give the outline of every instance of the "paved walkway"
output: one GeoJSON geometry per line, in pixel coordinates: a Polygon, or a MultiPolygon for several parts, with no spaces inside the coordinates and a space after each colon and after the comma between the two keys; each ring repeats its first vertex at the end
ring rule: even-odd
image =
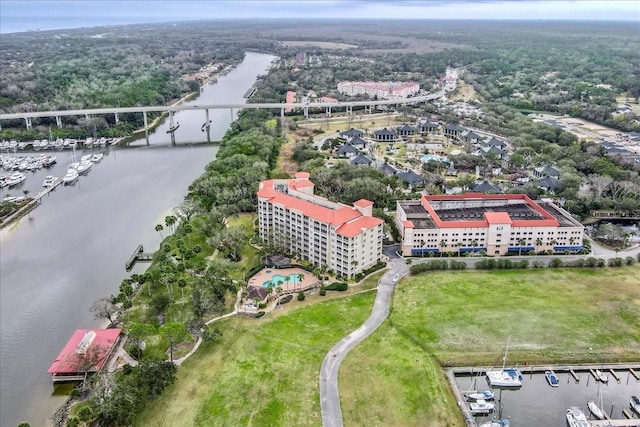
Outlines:
{"type": "Polygon", "coordinates": [[[404,260],[398,257],[395,252],[399,248],[395,245],[385,249],[385,253],[392,262],[391,268],[380,280],[373,309],[370,317],[362,326],[338,342],[329,352],[323,361],[319,378],[322,421],[324,427],[337,427],[343,425],[338,386],[338,373],[341,362],[345,358],[349,351],[375,331],[384,321],[388,316],[396,281],[393,280],[396,275],[400,277],[407,274],[409,270],[404,260]]]}

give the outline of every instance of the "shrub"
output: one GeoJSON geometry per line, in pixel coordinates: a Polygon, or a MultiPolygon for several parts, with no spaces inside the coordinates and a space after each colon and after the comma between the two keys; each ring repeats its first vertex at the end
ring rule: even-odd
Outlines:
{"type": "Polygon", "coordinates": [[[297,296],[297,300],[299,301],[303,301],[305,300],[305,296],[304,292],[299,292],[297,296]]]}
{"type": "Polygon", "coordinates": [[[326,287],[323,285],[320,286],[319,295],[321,296],[325,296],[326,294],[326,287]]]}
{"type": "Polygon", "coordinates": [[[346,283],[339,282],[335,282],[325,287],[326,291],[327,290],[346,291],[348,288],[348,284],[346,283]]]}
{"type": "Polygon", "coordinates": [[[258,305],[258,309],[265,309],[267,305],[266,301],[265,303],[261,303],[258,305]]]}
{"type": "Polygon", "coordinates": [[[542,261],[534,261],[532,265],[533,265],[533,268],[542,268],[546,267],[546,264],[542,261]]]}
{"type": "Polygon", "coordinates": [[[256,318],[260,318],[264,316],[265,314],[265,312],[264,311],[260,311],[256,313],[254,317],[256,318]]]}
{"type": "Polygon", "coordinates": [[[625,258],[625,264],[629,266],[634,265],[636,261],[635,260],[633,257],[629,256],[625,258]]]}
{"type": "Polygon", "coordinates": [[[549,266],[552,268],[559,268],[563,266],[563,261],[558,258],[553,258],[550,263],[549,266]]]}
{"type": "Polygon", "coordinates": [[[609,260],[607,264],[610,267],[621,267],[623,264],[623,259],[618,257],[610,259],[609,260]]]}
{"type": "Polygon", "coordinates": [[[589,258],[585,260],[585,266],[587,267],[594,268],[598,266],[598,260],[594,257],[589,257],[589,258]]]}
{"type": "Polygon", "coordinates": [[[284,304],[289,302],[293,299],[293,295],[290,294],[285,296],[281,298],[280,298],[279,302],[280,304],[284,304]]]}
{"type": "Polygon", "coordinates": [[[598,259],[597,267],[601,268],[605,266],[606,265],[606,261],[604,259],[600,258],[601,259],[598,259]]]}

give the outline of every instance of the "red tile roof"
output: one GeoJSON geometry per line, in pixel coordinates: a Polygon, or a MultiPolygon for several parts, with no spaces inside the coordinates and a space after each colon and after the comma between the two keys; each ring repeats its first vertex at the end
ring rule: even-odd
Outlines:
{"type": "MultiPolygon", "coordinates": [[[[340,204],[338,208],[334,209],[316,204],[310,201],[279,192],[274,189],[275,180],[267,180],[260,183],[259,190],[257,194],[258,198],[267,199],[271,204],[279,205],[289,210],[299,212],[308,217],[324,223],[338,227],[338,233],[347,236],[352,233],[354,229],[350,226],[345,228],[347,234],[343,234],[339,230],[344,224],[359,218],[366,220],[357,222],[358,231],[362,228],[370,228],[376,226],[383,221],[374,217],[363,216],[356,208],[340,204]]],[[[305,179],[300,179],[296,180],[288,180],[287,184],[289,188],[308,184],[313,185],[313,183],[305,179]]],[[[372,202],[362,199],[355,203],[365,205],[372,202]]]]}
{"type": "Polygon", "coordinates": [[[367,216],[363,216],[352,221],[346,223],[341,226],[336,230],[337,234],[350,238],[355,236],[361,233],[363,229],[368,229],[376,227],[384,222],[383,220],[373,217],[367,216]]]}
{"type": "Polygon", "coordinates": [[[488,223],[489,224],[512,224],[512,220],[507,212],[484,212],[484,216],[488,223]]]}
{"type": "Polygon", "coordinates": [[[361,199],[355,202],[354,201],[354,205],[358,207],[368,207],[373,205],[374,203],[371,201],[365,199],[361,199]]]}
{"type": "Polygon", "coordinates": [[[415,227],[412,221],[408,220],[404,220],[402,223],[404,228],[415,228],[415,227]]]}
{"type": "Polygon", "coordinates": [[[85,349],[92,359],[98,361],[87,371],[99,371],[106,361],[106,358],[116,343],[122,329],[115,328],[113,329],[84,329],[76,330],[48,370],[47,373],[54,374],[71,374],[79,372],[85,372],[85,368],[79,365],[82,363],[81,356],[78,352],[81,341],[86,337],[85,341],[87,345],[85,349]]]}

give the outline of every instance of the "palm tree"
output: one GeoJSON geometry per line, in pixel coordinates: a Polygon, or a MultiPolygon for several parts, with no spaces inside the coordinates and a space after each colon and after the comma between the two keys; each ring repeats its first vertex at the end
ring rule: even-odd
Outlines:
{"type": "Polygon", "coordinates": [[[441,239],[439,246],[440,244],[441,250],[441,257],[443,256],[444,250],[444,249],[447,245],[446,241],[443,239],[442,241],[441,239]]]}
{"type": "Polygon", "coordinates": [[[522,246],[526,244],[526,240],[523,238],[522,238],[518,240],[519,250],[519,256],[521,256],[522,248],[522,246]]]}
{"type": "Polygon", "coordinates": [[[542,243],[542,239],[541,238],[537,238],[535,242],[536,248],[535,247],[537,253],[539,247],[542,243]]]}
{"type": "Polygon", "coordinates": [[[155,231],[159,232],[161,237],[161,240],[165,240],[164,239],[162,232],[162,231],[164,228],[161,224],[157,224],[155,227],[155,231]]]}
{"type": "Polygon", "coordinates": [[[423,240],[420,241],[422,250],[421,252],[421,256],[424,257],[424,249],[426,242],[423,240]]]}
{"type": "Polygon", "coordinates": [[[458,257],[461,257],[461,248],[463,245],[463,243],[461,242],[457,242],[456,245],[458,248],[458,257]]]}
{"type": "Polygon", "coordinates": [[[165,217],[165,223],[168,229],[169,227],[171,231],[172,234],[174,231],[174,226],[177,221],[177,219],[176,217],[172,215],[169,215],[165,217]]]}
{"type": "Polygon", "coordinates": [[[278,285],[276,288],[277,298],[277,306],[281,308],[280,303],[280,296],[282,293],[283,292],[283,288],[282,287],[278,285]]]}
{"type": "Polygon", "coordinates": [[[304,274],[298,273],[297,276],[297,282],[299,286],[300,289],[301,287],[301,285],[304,278],[304,274]]]}
{"type": "MultiPolygon", "coordinates": [[[[29,190],[25,189],[24,188],[23,193],[25,197],[25,200],[30,192],[29,190]]],[[[28,214],[29,219],[32,219],[30,214],[30,210],[28,214]]]]}

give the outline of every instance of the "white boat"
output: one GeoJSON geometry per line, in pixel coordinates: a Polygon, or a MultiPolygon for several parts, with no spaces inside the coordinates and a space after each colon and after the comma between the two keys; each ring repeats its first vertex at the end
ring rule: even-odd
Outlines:
{"type": "Polygon", "coordinates": [[[104,156],[104,154],[102,153],[96,153],[91,157],[91,161],[94,163],[98,163],[101,162],[104,156]]]}
{"type": "Polygon", "coordinates": [[[603,420],[607,417],[606,416],[603,410],[593,401],[588,401],[587,403],[587,407],[592,415],[599,420],[603,420]]]}
{"type": "Polygon", "coordinates": [[[472,401],[483,400],[487,401],[492,400],[496,397],[495,396],[493,392],[489,390],[472,390],[464,394],[465,397],[467,401],[472,401]]]}
{"type": "Polygon", "coordinates": [[[50,144],[48,140],[44,139],[40,141],[40,147],[41,149],[45,149],[49,147],[50,144]]]}
{"type": "Polygon", "coordinates": [[[505,349],[505,353],[503,357],[503,364],[501,369],[494,369],[487,371],[486,375],[488,383],[491,387],[514,388],[522,387],[522,374],[517,368],[507,368],[506,363],[508,356],[508,349],[509,343],[507,342],[505,349]]]}
{"type": "Polygon", "coordinates": [[[545,371],[545,377],[548,383],[551,387],[558,387],[559,383],[558,377],[557,376],[553,370],[549,370],[545,371]]]}
{"type": "Polygon", "coordinates": [[[509,427],[510,425],[510,420],[508,419],[503,419],[499,420],[493,419],[493,420],[480,424],[479,427],[509,427]]]}
{"type": "Polygon", "coordinates": [[[566,413],[566,417],[567,423],[569,427],[590,427],[590,423],[588,422],[587,418],[580,408],[576,407],[570,407],[566,413]]]}
{"type": "Polygon", "coordinates": [[[74,169],[69,169],[66,174],[62,179],[63,184],[66,185],[70,185],[74,183],[78,180],[79,175],[77,171],[74,169]]]}
{"type": "Polygon", "coordinates": [[[89,147],[93,146],[94,142],[94,139],[91,137],[89,137],[85,140],[84,145],[85,147],[89,147]]]}
{"type": "Polygon", "coordinates": [[[18,172],[13,172],[6,181],[7,185],[10,187],[12,187],[20,184],[26,180],[26,176],[24,173],[18,172]]]}
{"type": "Polygon", "coordinates": [[[595,376],[597,380],[602,382],[603,383],[608,383],[608,376],[603,373],[600,369],[596,369],[595,372],[595,376]]]}
{"type": "Polygon", "coordinates": [[[640,415],[640,398],[634,395],[631,396],[630,404],[630,408],[639,415],[640,415]]]}
{"type": "Polygon", "coordinates": [[[69,169],[73,169],[75,170],[79,167],[80,163],[81,162],[72,162],[68,167],[69,169]]]}
{"type": "Polygon", "coordinates": [[[488,414],[494,411],[495,406],[492,402],[487,402],[484,400],[480,399],[474,402],[470,402],[469,405],[471,413],[475,415],[488,414]]]}
{"type": "Polygon", "coordinates": [[[46,176],[44,181],[43,182],[42,186],[46,188],[52,187],[56,185],[59,180],[59,178],[54,176],[46,176]]]}
{"type": "Polygon", "coordinates": [[[50,167],[56,164],[57,160],[56,156],[45,156],[43,159],[43,166],[46,167],[50,167]]]}
{"type": "Polygon", "coordinates": [[[76,170],[80,175],[84,175],[88,173],[91,168],[92,168],[93,164],[91,161],[81,161],[78,166],[76,170]]]}
{"type": "Polygon", "coordinates": [[[92,155],[90,154],[86,154],[88,155],[83,155],[80,160],[81,162],[86,161],[91,161],[92,155]]]}

